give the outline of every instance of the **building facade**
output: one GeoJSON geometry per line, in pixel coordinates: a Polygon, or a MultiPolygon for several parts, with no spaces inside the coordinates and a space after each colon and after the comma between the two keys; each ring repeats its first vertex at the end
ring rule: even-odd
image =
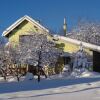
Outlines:
{"type": "MultiPolygon", "coordinates": [[[[49,38],[49,39],[54,40],[54,37],[51,37],[49,33],[49,30],[43,26],[41,24],[30,17],[26,15],[18,20],[3,32],[2,36],[3,36],[7,38],[8,38],[9,42],[18,43],[19,41],[19,37],[22,35],[29,35],[31,34],[32,36],[32,32],[34,32],[38,34],[45,34],[50,37],[49,38]]],[[[63,36],[57,36],[55,40],[56,44],[57,47],[61,49],[65,52],[65,55],[63,55],[62,59],[59,59],[58,64],[59,62],[58,66],[65,66],[63,65],[69,63],[65,61],[67,61],[67,57],[68,58],[70,57],[68,56],[73,54],[77,52],[80,48],[80,44],[82,43],[84,47],[84,49],[90,56],[94,57],[93,60],[94,64],[93,62],[94,65],[93,66],[97,67],[95,66],[99,67],[99,65],[98,65],[99,63],[94,63],[98,61],[98,62],[100,61],[96,60],[96,56],[94,56],[98,54],[92,51],[96,51],[98,52],[100,51],[100,47],[99,46],[88,43],[83,42],[78,40],[72,39],[66,36],[67,37],[63,36]],[[70,54],[68,55],[66,54],[70,54]]],[[[92,68],[95,70],[93,71],[97,71],[98,67],[96,70],[96,68],[92,68]]],[[[66,25],[65,18],[64,20],[64,25],[66,25]]],[[[67,30],[66,29],[65,27],[65,34],[67,30]]]]}

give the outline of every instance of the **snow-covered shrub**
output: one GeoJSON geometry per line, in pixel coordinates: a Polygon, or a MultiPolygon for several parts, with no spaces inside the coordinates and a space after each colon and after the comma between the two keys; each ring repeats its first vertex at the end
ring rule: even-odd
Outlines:
{"type": "Polygon", "coordinates": [[[84,49],[82,44],[81,43],[80,48],[74,55],[73,67],[73,71],[71,75],[73,76],[77,76],[81,75],[81,74],[91,68],[89,68],[90,66],[88,60],[88,55],[84,49]]]}

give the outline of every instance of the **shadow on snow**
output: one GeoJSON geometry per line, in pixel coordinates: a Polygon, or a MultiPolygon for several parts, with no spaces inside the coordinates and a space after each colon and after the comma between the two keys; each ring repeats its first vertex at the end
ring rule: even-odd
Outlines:
{"type": "Polygon", "coordinates": [[[100,77],[96,77],[92,78],[84,78],[70,79],[62,79],[48,80],[41,80],[39,84],[36,80],[32,81],[28,81],[16,82],[11,82],[7,83],[9,82],[5,83],[7,82],[3,83],[0,83],[0,94],[3,93],[19,92],[22,91],[37,90],[47,89],[61,87],[62,86],[66,86],[79,84],[88,83],[100,81],[100,77]]]}

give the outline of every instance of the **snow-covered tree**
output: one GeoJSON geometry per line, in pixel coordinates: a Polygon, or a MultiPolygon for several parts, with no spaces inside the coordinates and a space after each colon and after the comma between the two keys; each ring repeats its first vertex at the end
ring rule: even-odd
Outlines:
{"type": "Polygon", "coordinates": [[[73,68],[72,75],[76,76],[81,74],[83,72],[87,70],[88,66],[88,56],[83,47],[83,46],[81,42],[79,50],[74,54],[73,68]]]}
{"type": "Polygon", "coordinates": [[[4,78],[6,80],[7,71],[7,67],[9,64],[9,59],[8,54],[5,48],[6,40],[2,37],[0,37],[0,73],[4,78]]]}
{"type": "Polygon", "coordinates": [[[38,77],[38,81],[40,81],[40,76],[41,72],[44,73],[45,76],[47,77],[44,71],[43,72],[43,68],[44,66],[55,67],[55,65],[57,61],[58,58],[62,52],[62,51],[55,47],[55,43],[54,42],[47,39],[47,35],[41,34],[32,33],[32,35],[26,35],[20,36],[20,37],[19,41],[20,39],[19,46],[17,48],[18,52],[19,52],[17,56],[17,62],[24,64],[33,65],[31,66],[36,66],[38,71],[37,72],[38,77]]]}
{"type": "Polygon", "coordinates": [[[76,62],[75,66],[72,67],[76,67],[79,68],[83,68],[87,67],[87,55],[88,55],[84,49],[83,45],[81,44],[83,43],[81,43],[78,51],[76,52],[75,57],[75,64],[76,62]]]}
{"type": "Polygon", "coordinates": [[[80,40],[86,42],[92,43],[95,44],[100,45],[100,24],[92,22],[80,22],[77,27],[72,30],[71,33],[73,34],[69,35],[69,37],[80,40]]]}
{"type": "Polygon", "coordinates": [[[53,67],[55,67],[55,65],[57,61],[58,58],[62,52],[62,51],[57,48],[56,47],[55,43],[54,42],[47,39],[47,35],[41,34],[32,33],[32,35],[26,35],[20,36],[19,41],[20,39],[19,44],[14,43],[16,42],[10,42],[6,44],[8,45],[3,44],[2,40],[1,42],[0,40],[0,71],[2,74],[2,75],[5,79],[6,80],[8,75],[13,75],[11,76],[17,77],[18,82],[19,80],[22,75],[22,73],[20,73],[21,64],[25,64],[33,66],[35,66],[37,75],[38,75],[38,81],[40,81],[40,77],[41,73],[45,75],[46,78],[47,76],[44,71],[44,69],[43,71],[44,66],[53,67]]]}

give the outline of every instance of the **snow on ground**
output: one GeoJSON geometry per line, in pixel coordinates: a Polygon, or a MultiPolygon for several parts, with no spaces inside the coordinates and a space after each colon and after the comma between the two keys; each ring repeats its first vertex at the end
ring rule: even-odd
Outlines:
{"type": "Polygon", "coordinates": [[[70,74],[72,75],[69,75],[65,73],[61,73],[57,75],[58,74],[50,76],[51,79],[60,79],[65,78],[70,79],[77,78],[81,78],[85,77],[83,78],[88,77],[96,77],[100,76],[100,73],[96,72],[91,72],[85,69],[80,69],[82,70],[78,69],[76,69],[70,74]]]}
{"type": "Polygon", "coordinates": [[[81,100],[100,100],[100,74],[92,72],[84,72],[84,75],[82,76],[86,75],[85,77],[75,78],[65,78],[60,75],[59,74],[58,78],[54,76],[47,79],[41,79],[40,83],[37,82],[37,79],[31,80],[26,80],[18,82],[12,81],[14,82],[6,82],[2,81],[0,84],[0,100],[32,100],[62,100],[81,100]]]}
{"type": "Polygon", "coordinates": [[[86,69],[82,68],[84,69],[75,69],[71,74],[70,78],[75,77],[73,78],[77,78],[88,77],[98,77],[96,76],[100,75],[100,73],[95,72],[91,72],[86,69]]]}

